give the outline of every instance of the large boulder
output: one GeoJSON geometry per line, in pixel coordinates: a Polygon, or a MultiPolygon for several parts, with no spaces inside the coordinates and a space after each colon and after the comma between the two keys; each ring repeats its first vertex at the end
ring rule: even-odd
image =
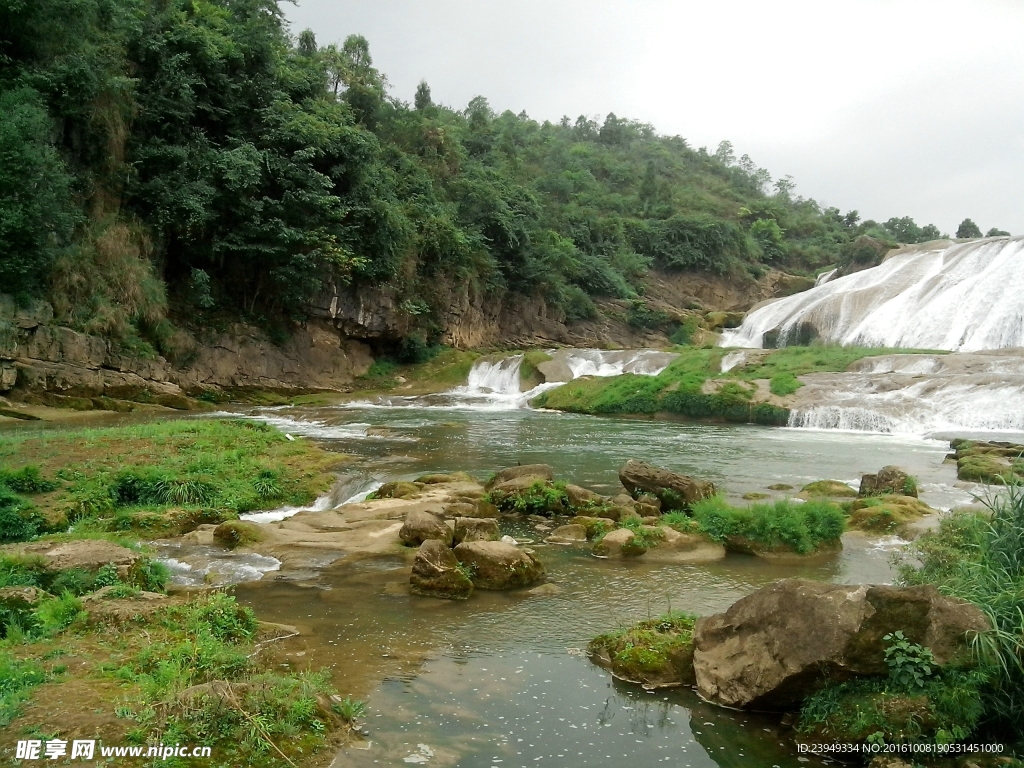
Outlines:
{"type": "Polygon", "coordinates": [[[679,509],[685,509],[696,502],[715,495],[715,488],[713,483],[699,480],[649,465],[643,462],[631,459],[621,467],[618,474],[620,481],[630,494],[634,497],[641,493],[649,493],[657,497],[661,502],[661,509],[665,511],[679,509]]]}
{"type": "Polygon", "coordinates": [[[489,480],[485,486],[488,491],[504,482],[518,478],[528,476],[535,477],[541,480],[552,481],[554,478],[553,470],[550,465],[542,464],[534,464],[530,465],[521,465],[500,470],[489,480]]]}
{"type": "Polygon", "coordinates": [[[514,588],[534,583],[544,577],[545,573],[542,563],[528,551],[502,541],[463,542],[454,548],[454,555],[462,565],[469,569],[473,583],[477,588],[495,590],[514,588]]]}
{"type": "Polygon", "coordinates": [[[428,539],[421,544],[413,564],[410,580],[410,589],[413,594],[448,599],[467,599],[473,591],[473,584],[467,573],[461,568],[455,554],[444,542],[434,539],[428,539]]]}
{"type": "Polygon", "coordinates": [[[627,528],[620,528],[611,531],[604,535],[594,546],[592,551],[594,555],[601,557],[608,557],[612,558],[642,554],[633,545],[635,535],[633,531],[627,528]]]}
{"type": "Polygon", "coordinates": [[[703,698],[725,706],[758,709],[787,709],[795,707],[829,681],[840,681],[863,675],[886,674],[884,635],[900,630],[911,641],[930,648],[938,665],[968,657],[969,635],[990,628],[986,616],[970,603],[941,595],[933,585],[908,587],[833,584],[790,578],[761,589],[733,604],[726,612],[699,619],[695,628],[694,664],[698,690],[703,698]]]}
{"type": "Polygon", "coordinates": [[[455,519],[454,534],[454,539],[457,544],[468,541],[485,541],[496,540],[500,538],[499,526],[497,520],[492,519],[465,517],[455,519]]]}
{"type": "Polygon", "coordinates": [[[522,475],[495,484],[489,493],[489,499],[502,511],[508,513],[514,512],[543,515],[564,514],[568,512],[568,499],[564,491],[557,487],[549,480],[539,475],[522,475]]]}
{"type": "Polygon", "coordinates": [[[426,511],[413,509],[409,511],[399,532],[399,538],[407,546],[420,546],[425,540],[439,540],[449,547],[453,544],[454,533],[452,529],[436,516],[426,511]]]}
{"type": "Polygon", "coordinates": [[[908,474],[899,468],[891,465],[883,467],[877,474],[866,474],[862,476],[858,495],[862,497],[883,495],[884,494],[903,495],[917,497],[918,493],[917,487],[908,474]]]}

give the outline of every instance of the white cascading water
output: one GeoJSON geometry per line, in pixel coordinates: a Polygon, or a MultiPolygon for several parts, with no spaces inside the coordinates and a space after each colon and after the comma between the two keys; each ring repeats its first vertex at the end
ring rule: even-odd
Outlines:
{"type": "Polygon", "coordinates": [[[677,355],[652,349],[611,351],[594,349],[567,349],[554,352],[555,359],[562,358],[572,373],[572,378],[587,376],[609,377],[629,373],[643,375],[658,375],[677,355]]]}
{"type": "Polygon", "coordinates": [[[898,252],[878,266],[849,275],[824,281],[807,291],[766,304],[749,314],[740,328],[723,333],[721,346],[762,348],[766,333],[773,333],[783,346],[787,337],[796,338],[811,328],[816,336],[827,343],[880,347],[973,351],[1024,346],[1024,238],[990,238],[932,248],[913,248],[898,252]]]}

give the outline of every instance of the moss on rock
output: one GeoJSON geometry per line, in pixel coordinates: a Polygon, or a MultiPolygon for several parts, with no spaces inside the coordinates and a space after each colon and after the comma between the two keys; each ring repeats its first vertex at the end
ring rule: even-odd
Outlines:
{"type": "Polygon", "coordinates": [[[676,687],[695,684],[693,665],[693,631],[696,615],[674,612],[657,618],[641,622],[627,629],[600,635],[592,640],[588,646],[588,654],[593,662],[608,669],[618,678],[650,688],[676,687]]]}

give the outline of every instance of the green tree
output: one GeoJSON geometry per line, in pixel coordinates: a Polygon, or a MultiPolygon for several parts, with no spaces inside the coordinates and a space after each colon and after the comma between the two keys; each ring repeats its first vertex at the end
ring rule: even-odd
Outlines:
{"type": "Polygon", "coordinates": [[[414,106],[417,111],[422,111],[433,105],[431,94],[431,89],[425,80],[421,80],[416,89],[414,100],[414,106]]]}
{"type": "Polygon", "coordinates": [[[982,233],[979,227],[969,218],[967,218],[962,221],[957,230],[956,235],[957,238],[978,238],[982,236],[982,233]]]}
{"type": "Polygon", "coordinates": [[[992,237],[1009,236],[1011,232],[1005,231],[994,227],[989,229],[985,235],[987,237],[992,237]]]}

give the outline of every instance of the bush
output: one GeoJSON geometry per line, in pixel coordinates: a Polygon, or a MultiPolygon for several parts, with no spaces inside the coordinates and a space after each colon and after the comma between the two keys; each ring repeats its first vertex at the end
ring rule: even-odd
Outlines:
{"type": "Polygon", "coordinates": [[[725,543],[738,538],[770,549],[789,548],[800,554],[809,554],[824,545],[833,544],[839,540],[845,528],[845,517],[840,507],[825,501],[812,501],[797,503],[790,500],[780,500],[772,504],[755,504],[747,508],[733,508],[721,496],[696,502],[692,507],[693,516],[704,533],[714,540],[725,543]]]}
{"type": "Polygon", "coordinates": [[[15,472],[0,469],[0,485],[5,485],[14,492],[26,494],[33,494],[50,492],[57,488],[57,483],[43,478],[38,467],[33,465],[28,465],[15,472]]]}

